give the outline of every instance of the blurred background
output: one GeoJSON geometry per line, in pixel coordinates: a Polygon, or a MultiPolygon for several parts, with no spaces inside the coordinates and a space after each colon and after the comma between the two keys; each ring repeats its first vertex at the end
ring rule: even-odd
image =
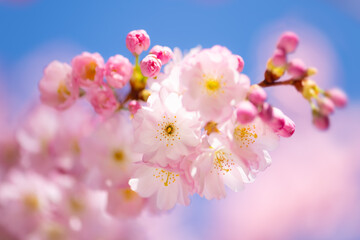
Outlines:
{"type": "Polygon", "coordinates": [[[280,108],[296,121],[297,129],[292,139],[283,139],[278,149],[272,153],[273,165],[259,176],[254,183],[246,186],[245,190],[239,193],[229,193],[226,199],[219,201],[208,201],[194,196],[189,207],[180,206],[167,214],[155,217],[145,214],[138,220],[151,239],[330,239],[360,239],[360,127],[359,62],[360,50],[360,0],[301,0],[297,1],[279,0],[190,0],[82,1],[64,0],[60,1],[42,0],[0,0],[0,106],[10,109],[12,120],[33,102],[38,100],[37,84],[46,65],[54,59],[67,62],[82,51],[99,52],[105,59],[116,54],[121,54],[133,60],[125,45],[125,38],[128,32],[135,29],[145,29],[151,37],[151,46],[158,44],[188,50],[199,45],[209,47],[218,44],[228,47],[233,53],[241,55],[245,61],[244,71],[254,84],[261,81],[267,60],[271,55],[279,35],[287,29],[296,32],[300,38],[300,45],[293,57],[301,57],[308,66],[315,66],[319,73],[313,78],[324,88],[340,86],[347,92],[350,101],[347,108],[339,111],[331,119],[331,128],[326,132],[319,132],[312,126],[309,106],[295,90],[287,87],[269,90],[271,103],[280,108]]]}

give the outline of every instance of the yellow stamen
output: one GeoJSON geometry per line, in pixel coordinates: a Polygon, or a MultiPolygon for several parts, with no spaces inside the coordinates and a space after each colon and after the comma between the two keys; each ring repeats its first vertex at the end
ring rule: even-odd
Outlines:
{"type": "Polygon", "coordinates": [[[96,62],[93,61],[86,65],[85,69],[84,78],[87,79],[91,80],[92,82],[95,78],[96,73],[96,69],[97,65],[96,62]]]}

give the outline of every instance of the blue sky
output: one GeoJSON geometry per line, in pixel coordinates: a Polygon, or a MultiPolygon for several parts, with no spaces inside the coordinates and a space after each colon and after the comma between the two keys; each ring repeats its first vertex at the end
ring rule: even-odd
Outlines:
{"type": "MultiPolygon", "coordinates": [[[[131,57],[125,46],[125,37],[128,32],[134,29],[144,29],[149,33],[152,43],[187,49],[200,45],[207,47],[217,44],[225,45],[232,51],[243,56],[247,64],[245,69],[245,73],[253,73],[256,62],[254,55],[259,32],[273,23],[289,18],[303,22],[322,32],[335,50],[338,60],[341,64],[343,81],[341,83],[352,99],[359,99],[357,92],[360,85],[358,79],[358,61],[355,56],[360,56],[360,12],[351,14],[334,1],[310,0],[293,1],[283,0],[238,0],[214,0],[210,1],[202,0],[154,0],[120,1],[116,0],[98,1],[82,1],[64,0],[60,1],[42,0],[34,0],[24,4],[0,3],[0,27],[1,31],[0,44],[0,69],[3,73],[6,85],[13,89],[23,83],[17,78],[21,67],[21,61],[35,50],[47,45],[47,51],[56,50],[57,43],[64,44],[76,54],[82,51],[99,52],[106,58],[117,53],[131,57]]],[[[283,21],[283,29],[293,29],[292,22],[283,21]]],[[[63,56],[59,55],[59,60],[70,61],[70,56],[63,56]]],[[[41,72],[43,67],[40,63],[33,71],[41,72]]],[[[30,75],[28,83],[36,85],[36,81],[30,75]]]]}

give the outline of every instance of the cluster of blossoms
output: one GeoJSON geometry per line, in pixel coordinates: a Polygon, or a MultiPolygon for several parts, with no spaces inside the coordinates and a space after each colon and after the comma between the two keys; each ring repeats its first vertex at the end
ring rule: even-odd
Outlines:
{"type": "Polygon", "coordinates": [[[269,60],[264,81],[252,86],[248,77],[242,73],[244,62],[240,56],[232,54],[227,48],[220,46],[204,49],[197,48],[182,56],[180,50],[157,45],[139,62],[140,54],[150,48],[150,38],[144,30],[136,30],[127,34],[126,45],[135,58],[134,66],[125,56],[116,55],[109,58],[106,63],[100,54],[85,52],[73,58],[71,65],[53,60],[44,70],[44,75],[39,84],[42,104],[33,108],[15,130],[6,129],[0,139],[1,180],[0,191],[0,212],[5,218],[0,219],[0,228],[9,235],[21,239],[115,239],[139,236],[133,224],[129,225],[127,219],[137,216],[145,209],[153,213],[171,209],[177,204],[189,205],[191,195],[197,194],[208,199],[220,199],[226,196],[226,187],[234,191],[240,191],[245,184],[254,181],[258,172],[265,170],[271,163],[269,152],[276,147],[280,137],[290,137],[295,131],[295,123],[279,109],[268,104],[264,87],[280,85],[293,85],[311,103],[315,125],[322,129],[328,127],[328,115],[333,112],[335,106],[345,106],[346,96],[339,90],[322,91],[309,77],[315,73],[314,69],[305,67],[301,60],[287,61],[287,54],[294,51],[298,43],[297,35],[286,32],[280,39],[273,57],[269,60]],[[290,80],[278,81],[286,70],[292,76],[290,80]],[[88,107],[79,99],[86,99],[93,108],[88,107]]]}

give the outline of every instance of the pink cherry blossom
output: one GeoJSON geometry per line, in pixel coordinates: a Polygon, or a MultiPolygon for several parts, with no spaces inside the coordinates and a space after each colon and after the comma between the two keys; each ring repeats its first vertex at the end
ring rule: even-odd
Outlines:
{"type": "Polygon", "coordinates": [[[237,67],[238,72],[242,72],[244,67],[244,61],[242,57],[238,55],[233,55],[237,58],[238,62],[238,69],[237,67]]]}
{"type": "Polygon", "coordinates": [[[220,121],[229,118],[232,113],[232,100],[236,103],[245,98],[249,85],[249,80],[244,74],[239,74],[237,70],[238,66],[238,61],[227,49],[223,47],[216,46],[212,48],[203,50],[196,54],[186,62],[184,64],[180,73],[180,80],[183,85],[184,90],[183,97],[183,103],[187,110],[192,111],[199,111],[202,118],[206,121],[220,121]]]}
{"type": "Polygon", "coordinates": [[[288,116],[284,115],[285,124],[284,124],[283,128],[278,131],[277,130],[277,135],[278,134],[283,137],[290,137],[294,134],[295,130],[295,124],[292,119],[291,120],[288,116]]]}
{"type": "Polygon", "coordinates": [[[149,53],[152,54],[156,55],[156,57],[160,60],[161,60],[162,65],[164,65],[168,63],[173,57],[174,55],[172,51],[169,47],[157,45],[155,45],[150,51],[149,53]]]}
{"type": "Polygon", "coordinates": [[[146,199],[141,197],[135,192],[128,187],[120,187],[118,188],[113,188],[108,191],[108,195],[107,212],[113,216],[122,217],[135,217],[139,215],[142,211],[146,203],[146,199]]]}
{"type": "Polygon", "coordinates": [[[257,106],[262,105],[265,101],[267,97],[267,95],[264,89],[258,85],[256,84],[251,86],[248,93],[248,97],[249,101],[253,103],[253,104],[257,106]]]}
{"type": "Polygon", "coordinates": [[[266,102],[262,104],[261,111],[259,112],[259,116],[263,121],[268,123],[269,122],[270,122],[273,117],[273,109],[271,105],[268,103],[266,102]]]}
{"type": "Polygon", "coordinates": [[[76,83],[83,87],[87,87],[98,86],[103,83],[104,71],[104,61],[102,57],[99,53],[93,53],[83,52],[82,54],[77,56],[73,58],[71,63],[72,67],[72,75],[76,83]]]}
{"type": "Polygon", "coordinates": [[[274,150],[278,143],[279,137],[268,125],[264,123],[261,119],[257,118],[249,124],[244,125],[236,122],[234,117],[226,123],[223,127],[223,131],[226,132],[227,136],[232,143],[232,150],[243,160],[245,164],[251,171],[249,174],[249,177],[255,176],[258,171],[262,171],[266,169],[271,163],[271,158],[268,151],[274,150]]]}
{"type": "Polygon", "coordinates": [[[144,51],[145,51],[149,48],[150,44],[150,39],[148,35],[145,30],[136,30],[129,32],[126,38],[126,46],[131,53],[135,55],[139,55],[144,51]]]}
{"type": "Polygon", "coordinates": [[[27,235],[38,228],[41,222],[45,218],[49,217],[55,206],[55,204],[59,202],[61,198],[61,194],[59,188],[49,180],[44,178],[39,175],[32,172],[21,172],[17,170],[10,173],[7,180],[0,185],[0,212],[2,216],[0,220],[0,225],[6,228],[11,233],[18,237],[20,239],[27,239],[27,235]]]}
{"type": "Polygon", "coordinates": [[[83,149],[83,153],[81,157],[84,165],[87,166],[88,171],[93,172],[96,176],[96,183],[100,186],[106,186],[106,183],[116,186],[127,183],[136,166],[134,163],[141,160],[141,155],[134,153],[132,147],[134,143],[133,138],[133,131],[131,121],[123,114],[117,114],[98,125],[91,134],[91,135],[83,139],[80,145],[81,149],[83,149]]]}
{"type": "Polygon", "coordinates": [[[40,97],[42,102],[48,105],[56,108],[62,110],[70,107],[77,99],[79,95],[79,87],[72,77],[72,69],[70,65],[56,61],[52,61],[45,69],[43,78],[39,82],[40,97]]]}
{"type": "Polygon", "coordinates": [[[337,107],[341,108],[346,106],[348,100],[346,94],[341,90],[337,88],[335,88],[333,89],[327,90],[325,93],[325,95],[331,99],[335,105],[337,107]]]}
{"type": "Polygon", "coordinates": [[[161,70],[162,64],[161,60],[156,57],[157,56],[153,54],[149,54],[140,62],[140,66],[142,74],[146,77],[148,77],[152,78],[157,76],[161,70]]]}
{"type": "Polygon", "coordinates": [[[236,192],[241,190],[245,182],[250,180],[247,177],[248,173],[248,169],[239,157],[232,151],[227,138],[223,135],[214,133],[208,139],[210,145],[201,150],[199,155],[193,163],[192,174],[195,180],[197,191],[201,197],[202,196],[210,200],[214,198],[219,199],[224,198],[226,195],[224,184],[236,192]]]}
{"type": "Polygon", "coordinates": [[[118,108],[119,104],[115,96],[113,91],[109,86],[105,85],[100,85],[102,86],[92,88],[88,91],[87,96],[91,104],[94,108],[95,112],[103,116],[107,117],[114,113],[114,111],[118,108]]]}
{"type": "Polygon", "coordinates": [[[280,130],[284,127],[285,123],[285,116],[283,112],[279,109],[274,107],[272,109],[272,116],[271,120],[267,122],[268,124],[275,132],[280,130]]]}
{"type": "Polygon", "coordinates": [[[56,157],[56,156],[53,150],[54,142],[56,136],[60,129],[60,120],[56,110],[45,105],[40,105],[33,108],[26,116],[20,126],[16,131],[16,138],[21,148],[21,165],[29,167],[34,171],[45,173],[53,170],[56,163],[52,159],[56,157]]]}
{"type": "Polygon", "coordinates": [[[328,116],[317,112],[314,112],[313,115],[313,123],[317,129],[318,128],[320,130],[326,130],[328,129],[330,125],[330,121],[328,116]]]}
{"type": "Polygon", "coordinates": [[[117,54],[117,55],[110,57],[107,62],[105,66],[105,77],[108,83],[111,87],[117,88],[121,88],[125,86],[129,81],[132,75],[133,71],[133,67],[129,60],[121,55],[117,54]]]}
{"type": "Polygon", "coordinates": [[[287,58],[285,50],[281,49],[276,49],[273,54],[272,59],[272,64],[273,62],[274,66],[278,66],[279,67],[284,66],[287,62],[287,58]]]}
{"type": "Polygon", "coordinates": [[[317,103],[319,107],[319,111],[324,115],[328,115],[333,113],[335,110],[335,105],[333,101],[329,98],[327,97],[323,97],[325,98],[319,98],[317,99],[317,103]]]}
{"type": "Polygon", "coordinates": [[[154,167],[143,165],[134,173],[132,180],[130,178],[129,184],[132,190],[138,193],[142,197],[146,198],[151,197],[155,198],[157,208],[161,210],[168,210],[174,207],[176,203],[184,205],[188,205],[190,202],[189,198],[189,194],[191,190],[184,179],[181,173],[159,167],[154,167]]]}
{"type": "Polygon", "coordinates": [[[136,114],[133,120],[135,132],[135,148],[138,152],[143,153],[143,161],[158,164],[163,167],[170,165],[178,165],[182,158],[190,153],[192,149],[200,143],[200,122],[196,114],[188,112],[183,108],[180,95],[173,93],[168,93],[164,88],[158,93],[153,93],[148,100],[148,105],[139,110],[136,114]]]}
{"type": "Polygon", "coordinates": [[[305,63],[300,59],[294,59],[289,62],[289,64],[287,70],[290,76],[291,75],[295,79],[304,77],[306,73],[307,69],[305,63]]]}
{"type": "Polygon", "coordinates": [[[299,42],[299,38],[298,37],[295,33],[291,32],[286,32],[282,34],[277,44],[277,48],[282,49],[286,51],[286,53],[290,53],[294,51],[295,51],[299,42]]]}
{"type": "Polygon", "coordinates": [[[237,121],[241,123],[241,124],[245,124],[249,123],[253,121],[257,115],[257,110],[256,108],[251,102],[247,101],[243,101],[237,106],[236,113],[237,117],[237,121]]]}

